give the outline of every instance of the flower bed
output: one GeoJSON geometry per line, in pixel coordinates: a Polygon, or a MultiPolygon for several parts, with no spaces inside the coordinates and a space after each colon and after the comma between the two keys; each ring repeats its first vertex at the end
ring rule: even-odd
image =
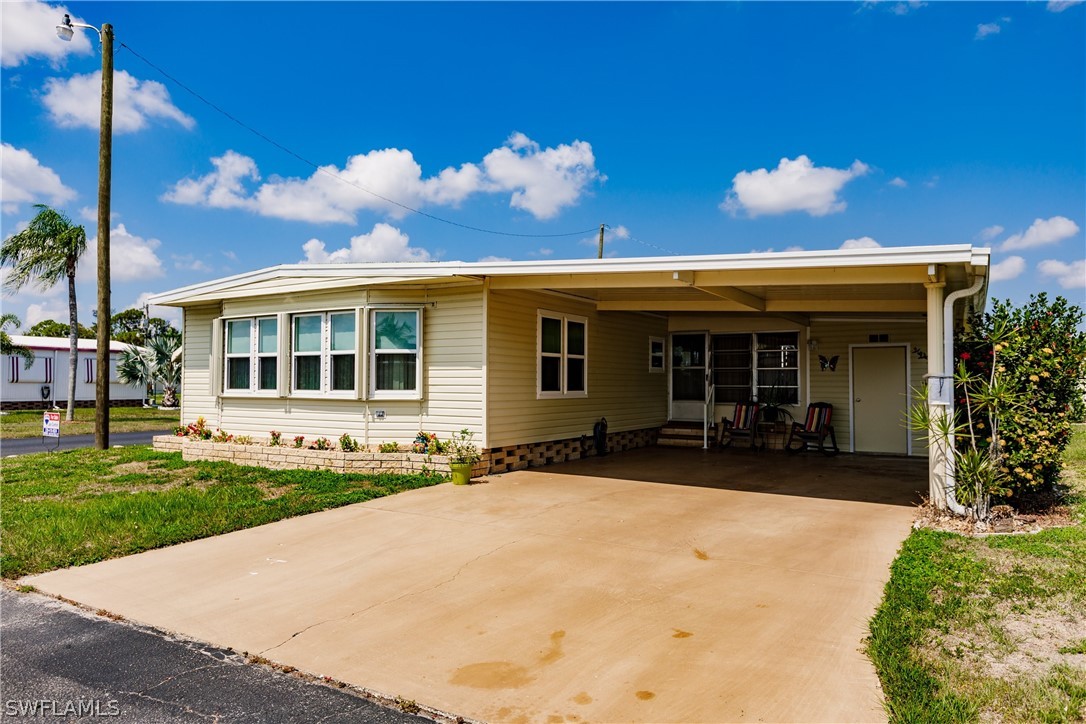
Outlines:
{"type": "MultiPolygon", "coordinates": [[[[264,443],[240,444],[236,442],[216,442],[173,435],[164,435],[153,438],[153,448],[162,451],[180,451],[184,460],[226,461],[241,465],[258,466],[273,469],[299,469],[326,470],[343,473],[375,474],[379,473],[418,474],[426,472],[449,476],[448,456],[406,452],[381,452],[365,451],[349,452],[339,449],[316,449],[275,446],[264,443]]],[[[473,467],[473,477],[486,474],[488,466],[485,458],[473,467]]]]}

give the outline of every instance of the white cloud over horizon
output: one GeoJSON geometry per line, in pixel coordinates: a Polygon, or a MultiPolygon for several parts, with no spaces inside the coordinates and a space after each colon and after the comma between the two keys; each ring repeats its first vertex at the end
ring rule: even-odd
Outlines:
{"type": "Polygon", "coordinates": [[[1079,231],[1078,225],[1069,218],[1062,216],[1055,216],[1048,219],[1037,218],[1025,231],[1007,237],[1000,246],[1001,250],[1016,250],[1034,248],[1056,243],[1073,236],[1079,231]]]}
{"type": "Polygon", "coordinates": [[[41,164],[35,156],[26,149],[17,148],[7,143],[0,143],[0,207],[5,214],[18,213],[21,204],[27,204],[47,202],[54,206],[62,204],[75,198],[76,192],[63,184],[58,174],[52,169],[41,164]]]}
{"type": "Polygon", "coordinates": [[[794,159],[782,158],[774,171],[763,168],[752,171],[741,171],[734,176],[732,186],[719,208],[734,215],[743,210],[752,218],[762,215],[773,215],[802,210],[812,216],[821,216],[844,211],[848,204],[838,198],[838,193],[850,180],[868,174],[869,166],[856,159],[849,168],[816,167],[808,156],[801,155],[794,159]]]}
{"type": "MultiPolygon", "coordinates": [[[[157,81],[137,79],[125,70],[116,70],[114,76],[114,103],[113,134],[130,133],[144,129],[151,119],[173,120],[188,131],[195,127],[195,120],[174,105],[165,86],[157,81]]],[[[101,70],[86,74],[76,74],[66,79],[50,78],[46,81],[42,101],[55,124],[63,128],[87,128],[97,130],[100,124],[101,70]]]]}
{"type": "Polygon", "coordinates": [[[1004,232],[1004,227],[1000,225],[996,224],[984,228],[975,236],[978,238],[985,241],[990,241],[1004,232]]]}
{"type": "MultiPolygon", "coordinates": [[[[165,272],[162,261],[155,252],[161,245],[160,240],[153,238],[144,238],[131,233],[122,223],[110,229],[110,273],[113,282],[124,282],[157,278],[163,276],[165,272]]],[[[77,271],[77,279],[83,282],[93,283],[96,277],[97,255],[97,236],[87,240],[87,249],[80,261],[77,271]]]]}
{"type": "MultiPolygon", "coordinates": [[[[0,15],[0,67],[14,67],[33,57],[45,58],[56,66],[69,54],[89,54],[92,50],[91,38],[96,35],[94,31],[76,30],[71,41],[65,42],[58,39],[55,28],[65,13],[72,14],[64,5],[53,6],[36,0],[31,2],[3,2],[3,11],[0,15]]],[[[84,22],[80,17],[73,15],[73,22],[84,22]]]]}
{"type": "Polygon", "coordinates": [[[1026,270],[1026,261],[1020,256],[1010,256],[1002,261],[991,265],[989,272],[989,281],[995,282],[1006,281],[1019,277],[1026,270]]]}
{"type": "Polygon", "coordinates": [[[1038,269],[1044,276],[1053,278],[1065,289],[1073,289],[1086,288],[1086,260],[1081,259],[1070,263],[1058,260],[1042,260],[1038,265],[1038,269]]]}
{"type": "Polygon", "coordinates": [[[1001,31],[1001,26],[997,23],[990,23],[978,24],[975,35],[975,39],[980,40],[992,35],[999,34],[1001,31]]]}
{"type": "Polygon", "coordinates": [[[900,177],[895,177],[887,184],[898,188],[905,188],[909,185],[907,181],[900,177]]]}
{"type": "Polygon", "coordinates": [[[409,236],[397,228],[379,221],[370,232],[351,237],[348,246],[328,252],[325,243],[313,237],[301,246],[305,254],[304,262],[313,263],[374,262],[395,262],[399,261],[422,262],[430,261],[433,257],[429,251],[420,247],[410,247],[409,236]]]}
{"type": "Polygon", "coordinates": [[[882,246],[876,240],[868,236],[863,236],[863,237],[845,240],[839,247],[841,249],[856,249],[879,248],[882,246]]]}
{"type": "Polygon", "coordinates": [[[1082,3],[1085,0],[1048,0],[1046,8],[1049,12],[1060,13],[1069,8],[1082,3]]]}
{"type": "Polygon", "coordinates": [[[210,160],[216,169],[203,176],[179,180],[160,198],[168,202],[217,208],[241,208],[263,216],[320,223],[355,223],[358,211],[366,210],[383,213],[396,220],[409,212],[389,200],[416,208],[428,205],[455,207],[476,193],[510,193],[510,207],[526,211],[539,220],[551,219],[563,209],[578,202],[589,184],[606,179],[596,168],[590,143],[578,141],[545,149],[521,133],[513,133],[504,145],[489,152],[479,164],[465,163],[458,168],[449,167],[427,178],[410,150],[387,148],[350,156],[342,169],[332,165],[322,166],[307,178],[271,178],[249,191],[245,185],[262,181],[255,160],[231,150],[210,160]]]}

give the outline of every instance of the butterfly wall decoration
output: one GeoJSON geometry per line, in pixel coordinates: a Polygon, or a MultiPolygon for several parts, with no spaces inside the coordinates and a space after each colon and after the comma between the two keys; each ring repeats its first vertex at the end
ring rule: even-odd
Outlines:
{"type": "Polygon", "coordinates": [[[820,371],[827,371],[834,372],[836,368],[839,359],[839,355],[835,355],[832,357],[827,359],[827,357],[823,355],[819,355],[820,371]]]}

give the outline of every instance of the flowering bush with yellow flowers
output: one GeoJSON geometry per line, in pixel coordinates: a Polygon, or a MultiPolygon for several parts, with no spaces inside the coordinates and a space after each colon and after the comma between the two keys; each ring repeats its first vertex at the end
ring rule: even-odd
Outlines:
{"type": "MultiPolygon", "coordinates": [[[[1082,379],[1086,376],[1086,334],[1083,330],[1084,311],[1060,296],[1050,302],[1045,292],[1031,297],[1027,304],[1016,307],[1008,301],[993,300],[990,311],[972,316],[965,330],[958,331],[955,341],[956,368],[956,407],[959,424],[971,426],[980,449],[992,446],[993,427],[997,427],[995,442],[1001,483],[994,493],[1010,496],[1051,488],[1058,482],[1062,468],[1062,453],[1071,440],[1071,422],[1084,419],[1082,379]],[[1004,394],[1001,399],[984,399],[977,394],[987,385],[969,385],[967,380],[998,380],[1004,394]]],[[[958,436],[957,448],[971,443],[958,436]]]]}

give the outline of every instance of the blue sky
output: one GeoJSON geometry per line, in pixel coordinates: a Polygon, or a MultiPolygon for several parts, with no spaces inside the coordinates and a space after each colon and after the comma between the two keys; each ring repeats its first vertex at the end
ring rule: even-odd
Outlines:
{"type": "MultiPolygon", "coordinates": [[[[883,3],[267,3],[2,3],[2,224],[5,237],[23,227],[40,201],[65,211],[95,237],[100,50],[93,30],[63,44],[53,29],[65,11],[86,24],[113,23],[117,37],[113,194],[113,304],[119,312],[150,293],[279,263],[337,261],[579,258],[595,256],[595,233],[539,238],[479,233],[394,207],[358,187],[458,224],[518,234],[562,235],[608,224],[607,252],[620,257],[969,242],[994,249],[991,295],[1024,302],[1032,292],[1059,293],[1086,307],[1086,5],[1075,2],[883,3]],[[287,154],[213,109],[143,61],[137,53],[216,105],[293,152],[287,154]]],[[[42,318],[66,319],[66,291],[62,288],[4,298],[4,307],[30,324],[42,318]]],[[[94,304],[93,255],[87,255],[79,287],[82,320],[89,322],[94,304]]]]}

